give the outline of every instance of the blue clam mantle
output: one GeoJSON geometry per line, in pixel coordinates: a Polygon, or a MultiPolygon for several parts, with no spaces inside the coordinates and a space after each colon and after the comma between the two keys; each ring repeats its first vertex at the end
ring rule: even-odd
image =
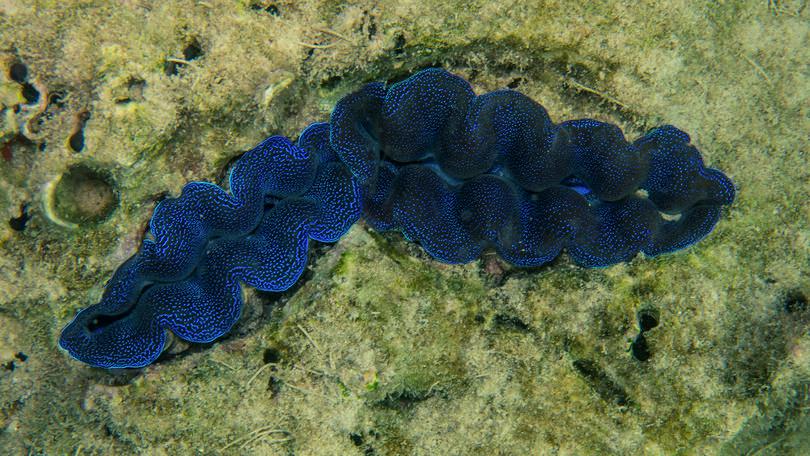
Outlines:
{"type": "Polygon", "coordinates": [[[466,81],[441,69],[427,69],[394,86],[372,83],[338,101],[329,122],[309,125],[294,144],[281,136],[270,137],[240,158],[231,172],[228,191],[210,183],[190,182],[179,197],[160,202],[150,222],[150,236],[138,252],[116,270],[100,302],[81,311],[63,331],[59,343],[71,356],[90,365],[108,368],[139,367],[152,363],[164,349],[168,331],[189,342],[210,342],[227,333],[239,317],[242,308],[241,283],[266,291],[283,291],[295,283],[306,266],[310,239],[335,243],[362,216],[374,230],[398,230],[438,260],[448,263],[469,263],[489,248],[516,266],[536,266],[552,260],[564,250],[582,267],[603,267],[632,259],[641,251],[648,257],[683,249],[709,234],[721,216],[721,207],[734,201],[734,184],[719,170],[706,168],[687,134],[670,125],[657,128],[629,143],[617,126],[589,119],[554,124],[543,107],[519,92],[504,90],[476,96],[466,81]]]}

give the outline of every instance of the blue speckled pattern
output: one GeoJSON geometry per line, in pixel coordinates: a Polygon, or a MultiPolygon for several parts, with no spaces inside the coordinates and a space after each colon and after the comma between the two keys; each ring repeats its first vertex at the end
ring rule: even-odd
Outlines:
{"type": "Polygon", "coordinates": [[[648,257],[683,249],[709,234],[719,219],[722,206],[732,203],[736,191],[731,181],[718,170],[706,168],[687,134],[670,125],[657,128],[631,143],[616,126],[590,119],[553,123],[543,107],[517,91],[503,90],[477,96],[466,81],[443,70],[430,68],[390,87],[374,82],[339,100],[328,123],[311,124],[294,144],[284,137],[271,136],[238,160],[230,174],[230,192],[208,182],[187,183],[179,197],[160,202],[150,222],[150,234],[139,251],[115,272],[100,302],[81,311],[63,331],[59,343],[72,357],[94,366],[108,368],[142,367],[151,363],[165,350],[167,331],[188,342],[210,342],[227,333],[240,316],[242,305],[240,282],[264,291],[284,291],[297,281],[307,264],[309,241],[336,242],[362,216],[374,230],[399,230],[438,260],[448,263],[470,263],[490,248],[516,266],[537,266],[552,260],[564,250],[582,267],[602,267],[630,260],[642,251],[648,257]]]}

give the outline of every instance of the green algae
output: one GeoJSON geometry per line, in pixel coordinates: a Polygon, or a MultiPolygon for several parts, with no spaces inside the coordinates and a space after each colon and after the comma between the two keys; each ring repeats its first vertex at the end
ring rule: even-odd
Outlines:
{"type": "Polygon", "coordinates": [[[1,140],[13,158],[0,160],[0,209],[3,220],[18,216],[20,204],[29,203],[31,219],[22,233],[0,226],[0,444],[10,454],[628,454],[803,454],[807,452],[810,313],[801,306],[785,306],[789,296],[809,296],[810,178],[807,173],[808,14],[798,2],[674,2],[665,9],[658,3],[457,2],[310,2],[5,2],[0,7],[0,68],[1,140]],[[305,281],[288,293],[272,295],[248,291],[244,318],[232,334],[205,350],[193,349],[139,372],[110,374],[75,363],[55,347],[58,333],[75,311],[97,300],[110,273],[135,250],[156,201],[192,180],[220,181],[229,161],[269,134],[295,135],[311,121],[325,120],[335,101],[365,81],[399,79],[426,65],[442,65],[466,77],[481,92],[511,85],[542,102],[555,120],[588,116],[619,123],[631,138],[662,121],[689,131],[710,165],[728,171],[740,188],[738,199],[709,238],[685,252],[594,271],[575,268],[565,256],[546,267],[521,271],[488,256],[466,267],[439,264],[396,234],[376,234],[360,224],[335,246],[318,247],[305,281]],[[90,162],[108,175],[120,196],[118,208],[102,221],[63,226],[47,213],[48,186],[71,167],[90,162]],[[652,358],[640,363],[629,351],[641,309],[657,311],[660,324],[646,334],[652,358]],[[23,61],[41,102],[24,106],[21,85],[9,79],[8,64],[23,61]],[[68,142],[81,127],[85,146],[77,153],[68,142]],[[197,45],[202,55],[186,60],[184,50],[197,45]]]}

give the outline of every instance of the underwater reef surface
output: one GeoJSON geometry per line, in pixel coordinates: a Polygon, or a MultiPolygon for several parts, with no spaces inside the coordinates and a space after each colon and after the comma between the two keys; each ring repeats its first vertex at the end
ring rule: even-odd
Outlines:
{"type": "Polygon", "coordinates": [[[27,2],[0,2],[0,212],[0,445],[8,454],[527,454],[806,454],[808,446],[810,218],[807,158],[808,55],[807,12],[802,2],[689,2],[662,9],[658,3],[538,4],[499,2],[301,2],[27,2]],[[245,290],[243,316],[227,337],[203,351],[177,342],[168,358],[144,369],[110,373],[71,360],[57,349],[60,331],[80,309],[98,300],[112,271],[138,249],[156,205],[192,181],[223,183],[233,159],[271,134],[293,137],[315,119],[327,120],[338,100],[366,82],[384,80],[391,85],[430,65],[444,67],[468,80],[478,94],[509,86],[542,103],[555,120],[590,117],[617,125],[632,139],[666,122],[687,131],[709,164],[725,172],[742,189],[723,222],[700,245],[674,254],[597,269],[581,269],[564,256],[541,268],[523,271],[489,254],[463,266],[445,266],[396,234],[378,233],[358,223],[335,245],[316,245],[301,282],[281,295],[245,290]]]}
{"type": "Polygon", "coordinates": [[[168,333],[189,342],[208,343],[226,334],[239,319],[243,305],[241,283],[269,292],[285,291],[297,282],[307,264],[310,241],[337,242],[361,216],[378,231],[398,230],[436,259],[449,264],[469,263],[491,248],[511,264],[536,267],[556,258],[565,247],[575,263],[587,267],[603,267],[630,260],[642,250],[648,257],[680,250],[705,237],[716,225],[723,205],[732,204],[735,190],[731,181],[718,170],[705,168],[699,153],[685,133],[669,125],[657,128],[630,144],[616,126],[586,118],[553,125],[543,107],[517,91],[501,90],[476,97],[468,82],[444,70],[431,67],[389,87],[373,82],[337,102],[329,123],[315,123],[304,129],[295,145],[283,136],[271,136],[236,161],[227,180],[230,192],[204,181],[186,184],[179,197],[161,201],[150,220],[149,238],[113,275],[100,302],[80,312],[63,331],[58,344],[75,358],[98,368],[139,368],[154,362],[167,346],[168,333]],[[662,218],[661,210],[678,217],[672,221],[662,218]]]}

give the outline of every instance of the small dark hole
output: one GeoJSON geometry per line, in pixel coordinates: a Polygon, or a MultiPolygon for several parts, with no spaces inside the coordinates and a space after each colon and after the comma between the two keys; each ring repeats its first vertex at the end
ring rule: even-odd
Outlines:
{"type": "Polygon", "coordinates": [[[406,40],[403,34],[398,34],[395,39],[394,48],[394,54],[396,55],[400,55],[404,53],[404,47],[406,43],[406,40]]]}
{"type": "Polygon", "coordinates": [[[515,78],[507,84],[507,87],[511,89],[515,89],[516,88],[526,80],[523,78],[515,78]]]}
{"type": "Polygon", "coordinates": [[[639,333],[631,345],[631,353],[633,357],[639,361],[644,362],[650,359],[652,355],[649,345],[643,333],[639,333]]]}
{"type": "MultiPolygon", "coordinates": [[[[196,39],[195,39],[187,45],[182,51],[184,60],[189,61],[195,60],[203,55],[203,51],[200,45],[196,39]]],[[[183,67],[185,63],[171,60],[167,60],[164,64],[164,73],[168,76],[173,76],[179,74],[179,69],[183,67]]]]}
{"type": "Polygon", "coordinates": [[[14,361],[10,361],[4,364],[3,365],[4,368],[10,371],[14,371],[16,366],[15,365],[14,361]]]}
{"type": "Polygon", "coordinates": [[[358,447],[362,447],[364,443],[364,441],[362,435],[355,433],[353,433],[349,435],[350,439],[354,445],[358,447]]]}
{"type": "Polygon", "coordinates": [[[70,136],[69,141],[69,145],[71,149],[75,152],[80,152],[84,147],[84,138],[83,129],[80,129],[70,136]]]}
{"type": "Polygon", "coordinates": [[[64,91],[55,91],[49,95],[49,104],[52,104],[59,108],[63,108],[65,104],[65,100],[66,94],[64,91]]]}
{"type": "Polygon", "coordinates": [[[363,456],[372,456],[376,454],[373,448],[367,444],[366,444],[362,435],[357,433],[350,433],[349,437],[352,443],[357,447],[363,449],[363,456]]]}
{"type": "Polygon", "coordinates": [[[22,204],[20,207],[20,216],[9,219],[9,226],[14,230],[20,232],[24,230],[28,221],[30,217],[27,212],[28,208],[28,204],[22,204]]]}
{"type": "Polygon", "coordinates": [[[263,353],[263,362],[266,364],[272,363],[276,363],[280,360],[281,356],[280,351],[274,348],[266,348],[263,353]]]}
{"type": "Polygon", "coordinates": [[[805,312],[808,308],[808,299],[806,295],[799,290],[793,290],[788,293],[785,299],[784,304],[784,308],[786,312],[791,314],[794,313],[805,312]]]}
{"type": "Polygon", "coordinates": [[[493,325],[502,328],[509,330],[524,331],[529,331],[530,328],[528,324],[527,324],[519,318],[514,316],[499,314],[493,318],[493,325]]]}
{"type": "Polygon", "coordinates": [[[198,42],[194,40],[186,46],[183,52],[184,59],[189,61],[197,59],[203,55],[203,51],[198,42]]]}
{"type": "Polygon", "coordinates": [[[267,387],[268,391],[270,391],[272,396],[276,396],[279,392],[281,387],[281,381],[274,376],[271,376],[268,381],[268,385],[267,387]]]}
{"type": "Polygon", "coordinates": [[[650,310],[643,310],[638,313],[638,323],[640,331],[644,332],[649,331],[654,328],[658,326],[659,322],[657,312],[650,310]]]}
{"type": "Polygon", "coordinates": [[[75,152],[81,152],[85,145],[85,139],[84,135],[83,130],[87,121],[90,117],[90,115],[87,111],[78,115],[78,124],[76,130],[69,138],[69,147],[75,152]]]}
{"type": "Polygon", "coordinates": [[[22,84],[26,82],[28,77],[28,73],[27,66],[19,62],[12,64],[9,70],[9,78],[18,83],[22,84]]]}
{"type": "Polygon", "coordinates": [[[23,362],[27,361],[28,357],[25,353],[21,352],[19,352],[14,355],[19,361],[23,362]]]}
{"type": "Polygon", "coordinates": [[[332,76],[322,82],[321,86],[326,89],[332,89],[336,87],[342,80],[342,77],[338,76],[332,76]]]}
{"type": "Polygon", "coordinates": [[[27,104],[31,104],[35,103],[39,100],[40,94],[38,90],[30,83],[27,82],[22,84],[22,94],[24,99],[26,100],[27,104]]]}
{"type": "Polygon", "coordinates": [[[375,36],[377,32],[377,28],[376,23],[372,21],[369,26],[368,29],[368,39],[371,40],[375,36]]]}
{"type": "Polygon", "coordinates": [[[275,4],[271,4],[267,6],[264,6],[260,4],[252,4],[251,9],[255,11],[263,11],[273,16],[279,16],[280,12],[278,8],[275,4]]]}
{"type": "Polygon", "coordinates": [[[45,142],[43,142],[39,144],[38,149],[42,152],[46,151],[47,147],[47,143],[45,142]]]}

